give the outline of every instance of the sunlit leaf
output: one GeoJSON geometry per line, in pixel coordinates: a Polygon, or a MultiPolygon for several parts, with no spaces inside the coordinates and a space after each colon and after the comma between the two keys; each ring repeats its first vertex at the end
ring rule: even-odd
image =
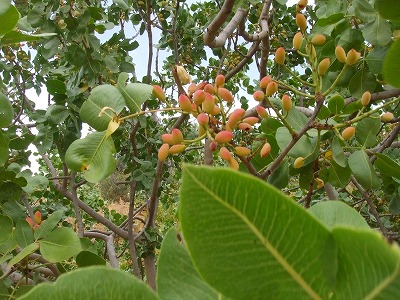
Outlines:
{"type": "Polygon", "coordinates": [[[349,155],[348,162],[350,167],[356,180],[366,189],[371,189],[378,188],[381,182],[374,169],[371,163],[367,154],[364,150],[358,150],[349,155]]]}

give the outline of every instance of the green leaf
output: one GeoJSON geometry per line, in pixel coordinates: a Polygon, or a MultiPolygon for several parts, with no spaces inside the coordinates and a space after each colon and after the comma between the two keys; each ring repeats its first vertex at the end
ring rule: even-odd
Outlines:
{"type": "Polygon", "coordinates": [[[67,273],[60,276],[55,283],[44,283],[36,286],[28,293],[18,299],[32,300],[55,299],[70,300],[79,299],[114,300],[155,300],[159,299],[144,282],[136,278],[131,274],[118,270],[103,266],[93,266],[91,267],[81,268],[67,273]]]}
{"type": "Polygon", "coordinates": [[[17,183],[13,182],[6,182],[2,184],[0,182],[0,203],[8,201],[15,201],[19,200],[22,194],[22,190],[20,186],[17,183]]]}
{"type": "Polygon", "coordinates": [[[65,94],[66,92],[66,86],[65,82],[55,79],[48,79],[46,82],[46,86],[48,93],[52,95],[59,94],[65,94]]]}
{"type": "Polygon", "coordinates": [[[346,168],[339,165],[334,161],[331,161],[331,166],[328,170],[328,176],[329,174],[328,182],[332,184],[334,186],[340,188],[344,188],[349,182],[352,172],[350,168],[346,164],[346,168]]]}
{"type": "Polygon", "coordinates": [[[106,138],[105,132],[95,132],[82,139],[74,141],[65,153],[65,161],[69,168],[78,172],[84,172],[84,176],[86,180],[93,183],[98,182],[105,178],[113,172],[116,166],[116,161],[113,155],[115,152],[115,148],[114,143],[111,137],[106,138]]]}
{"type": "Polygon", "coordinates": [[[364,119],[357,123],[356,128],[355,136],[357,141],[365,148],[369,148],[375,146],[378,142],[378,136],[377,136],[380,130],[381,126],[381,124],[380,117],[376,115],[373,115],[369,117],[364,119]]]}
{"type": "Polygon", "coordinates": [[[7,268],[9,268],[16,264],[22,260],[27,256],[33,253],[39,248],[39,244],[35,242],[31,244],[30,244],[24,248],[8,262],[7,268]]]}
{"type": "Polygon", "coordinates": [[[384,18],[389,20],[399,22],[400,20],[400,15],[398,9],[400,6],[400,0],[377,0],[375,1],[376,9],[377,9],[379,14],[384,18]]]}
{"type": "Polygon", "coordinates": [[[82,120],[98,131],[103,131],[107,129],[109,123],[113,118],[115,114],[119,114],[125,106],[125,101],[121,94],[117,88],[111,85],[102,85],[94,88],[91,93],[89,97],[83,104],[79,112],[82,120]],[[110,109],[102,110],[106,107],[112,108],[110,109]],[[99,115],[101,111],[101,117],[99,115]]]}
{"type": "Polygon", "coordinates": [[[2,131],[0,131],[0,167],[3,167],[8,160],[9,154],[9,141],[8,137],[4,135],[2,131]]]}
{"type": "Polygon", "coordinates": [[[287,113],[286,120],[291,127],[296,131],[298,131],[302,129],[307,122],[308,120],[307,116],[306,116],[295,108],[293,109],[292,109],[287,113]]]}
{"type": "Polygon", "coordinates": [[[294,299],[327,298],[334,284],[335,270],[335,247],[331,240],[329,231],[294,202],[269,185],[249,175],[222,168],[198,167],[184,165],[180,196],[180,218],[184,239],[194,263],[202,277],[212,286],[226,296],[236,299],[259,299],[294,299]],[[298,229],[302,232],[312,231],[312,235],[298,234],[298,229]],[[283,211],[290,219],[280,217],[283,211]],[[314,259],[298,259],[301,257],[311,257],[314,259]]]}
{"type": "Polygon", "coordinates": [[[340,201],[331,201],[321,201],[311,207],[308,211],[313,215],[326,226],[331,229],[337,226],[342,226],[358,228],[365,229],[370,229],[369,225],[365,220],[355,209],[340,201]]]}
{"type": "Polygon", "coordinates": [[[47,260],[51,262],[60,262],[68,259],[78,254],[82,250],[80,241],[77,235],[72,228],[60,227],[46,235],[43,239],[39,241],[40,245],[40,251],[43,257],[47,260]]]}
{"type": "Polygon", "coordinates": [[[380,153],[374,153],[374,154],[377,158],[374,164],[377,167],[381,174],[384,174],[388,176],[393,177],[399,180],[400,180],[400,165],[395,161],[388,156],[384,154],[380,153]]]}
{"type": "Polygon", "coordinates": [[[0,16],[7,12],[7,11],[9,8],[11,4],[11,0],[4,0],[0,2],[0,16]]]}
{"type": "Polygon", "coordinates": [[[345,227],[336,227],[332,231],[339,248],[338,254],[339,266],[337,276],[337,283],[334,294],[334,299],[400,299],[400,255],[398,247],[388,244],[379,233],[371,231],[345,227]]]}
{"type": "Polygon", "coordinates": [[[129,10],[130,8],[130,7],[125,0],[113,0],[113,2],[117,4],[121,9],[125,10],[129,10]]]}
{"type": "Polygon", "coordinates": [[[65,119],[69,116],[70,112],[69,112],[68,108],[62,105],[49,105],[45,115],[51,123],[55,124],[59,124],[65,121],[65,119]]]}
{"type": "Polygon", "coordinates": [[[0,92],[0,128],[4,128],[9,126],[12,122],[14,115],[13,107],[12,106],[10,101],[5,95],[0,92]]]}
{"type": "Polygon", "coordinates": [[[391,25],[384,19],[379,15],[376,15],[376,17],[372,22],[365,24],[365,25],[362,29],[363,37],[364,35],[365,40],[374,45],[384,46],[388,44],[391,40],[392,34],[391,25]]]}
{"type": "Polygon", "coordinates": [[[101,257],[94,253],[89,251],[81,251],[76,257],[75,261],[79,267],[84,267],[98,265],[106,265],[106,261],[101,257]]]}
{"type": "MultiPolygon", "coordinates": [[[[313,149],[312,144],[310,140],[307,136],[303,135],[289,152],[288,155],[294,158],[296,158],[300,156],[305,157],[309,154],[312,153],[313,149]]],[[[286,127],[281,127],[277,129],[276,135],[276,139],[280,149],[282,150],[285,149],[292,139],[292,136],[286,127]]]]}
{"type": "Polygon", "coordinates": [[[287,162],[287,160],[284,160],[268,178],[268,183],[274,186],[279,189],[285,188],[288,185],[290,177],[289,174],[289,166],[287,162]]]}
{"type": "Polygon", "coordinates": [[[275,133],[278,128],[283,126],[283,124],[279,121],[277,119],[271,118],[266,118],[261,121],[261,125],[260,126],[262,131],[267,134],[274,133],[275,133]]]}
{"type": "Polygon", "coordinates": [[[37,41],[44,37],[46,37],[56,35],[56,33],[33,34],[30,35],[22,33],[18,31],[9,31],[1,38],[1,42],[3,45],[7,45],[16,44],[23,42],[28,42],[37,41]]]}
{"type": "Polygon", "coordinates": [[[400,195],[393,195],[390,201],[389,206],[390,213],[394,214],[395,215],[399,215],[400,213],[400,195]]]}
{"type": "Polygon", "coordinates": [[[1,15],[0,31],[0,35],[6,34],[8,32],[14,29],[17,24],[20,17],[20,15],[17,9],[12,5],[10,5],[5,13],[1,15]]]}
{"type": "Polygon", "coordinates": [[[195,300],[200,299],[204,300],[221,299],[220,295],[203,280],[198,273],[183,243],[178,240],[179,233],[175,228],[171,228],[164,238],[158,262],[157,287],[158,294],[162,300],[195,300]]]}
{"type": "Polygon", "coordinates": [[[359,51],[364,48],[364,39],[362,34],[360,30],[352,29],[354,28],[350,28],[346,30],[340,35],[338,42],[337,43],[337,44],[342,46],[345,50],[346,52],[352,49],[359,51]]]}
{"type": "Polygon", "coordinates": [[[2,244],[9,240],[13,233],[13,224],[12,219],[7,216],[1,215],[0,216],[0,244],[2,244]]]}
{"type": "Polygon", "coordinates": [[[369,52],[367,56],[364,60],[365,60],[371,73],[376,74],[381,74],[382,72],[383,65],[384,59],[385,58],[388,51],[388,48],[384,47],[380,47],[378,46],[373,49],[369,52]]]}
{"type": "Polygon", "coordinates": [[[64,213],[60,210],[58,210],[49,215],[47,219],[41,222],[40,226],[38,227],[34,233],[34,236],[36,240],[37,240],[44,237],[52,231],[57,225],[61,219],[64,213]]]}
{"type": "Polygon", "coordinates": [[[363,68],[357,72],[351,79],[348,86],[349,90],[353,97],[360,98],[364,92],[369,91],[373,92],[375,90],[377,83],[376,77],[367,69],[363,68]]]}
{"type": "Polygon", "coordinates": [[[353,0],[352,3],[356,17],[365,22],[369,22],[374,20],[376,17],[376,13],[372,5],[366,0],[353,0]]]}
{"type": "Polygon", "coordinates": [[[335,94],[330,98],[328,100],[328,107],[331,113],[335,114],[339,114],[341,112],[345,105],[345,101],[343,97],[339,94],[335,94]]]}
{"type": "Polygon", "coordinates": [[[17,222],[15,230],[15,237],[17,242],[19,246],[23,248],[34,242],[33,230],[32,229],[26,220],[22,219],[21,219],[17,221],[17,222]]]}
{"type": "Polygon", "coordinates": [[[140,112],[142,104],[149,99],[152,93],[153,88],[151,85],[140,83],[128,83],[125,87],[125,83],[128,78],[127,73],[121,73],[118,79],[117,87],[122,94],[127,106],[131,113],[140,112]]]}
{"type": "Polygon", "coordinates": [[[400,88],[400,75],[399,77],[400,61],[399,59],[400,55],[400,40],[399,40],[395,42],[394,42],[389,49],[389,50],[383,64],[383,73],[385,80],[386,80],[392,85],[396,87],[400,88]]]}
{"type": "Polygon", "coordinates": [[[380,179],[377,175],[371,163],[367,154],[364,150],[358,150],[353,153],[349,156],[348,161],[350,167],[356,180],[366,189],[372,189],[379,188],[380,184],[380,179]]]}
{"type": "Polygon", "coordinates": [[[30,194],[35,192],[36,191],[41,191],[45,190],[48,186],[49,185],[49,181],[45,176],[39,175],[32,176],[29,174],[23,174],[20,176],[23,176],[27,181],[27,185],[23,187],[22,188],[25,193],[30,194]]]}

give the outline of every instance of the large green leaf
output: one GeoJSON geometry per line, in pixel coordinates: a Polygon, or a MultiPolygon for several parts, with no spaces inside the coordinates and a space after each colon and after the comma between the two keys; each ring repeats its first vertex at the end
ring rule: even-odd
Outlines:
{"type": "Polygon", "coordinates": [[[30,244],[34,242],[33,230],[32,229],[26,220],[22,219],[21,219],[17,221],[17,222],[15,230],[15,237],[17,242],[19,246],[23,248],[30,244]]]}
{"type": "Polygon", "coordinates": [[[44,237],[52,231],[57,225],[60,221],[63,215],[63,214],[62,210],[58,210],[49,215],[47,219],[41,222],[40,226],[35,230],[34,235],[35,239],[37,240],[44,237]]]}
{"type": "Polygon", "coordinates": [[[5,95],[0,92],[0,128],[8,127],[11,123],[13,119],[13,108],[10,101],[5,95]]]}
{"type": "Polygon", "coordinates": [[[400,61],[399,59],[400,55],[400,39],[392,44],[384,61],[383,68],[383,73],[385,80],[386,80],[392,85],[396,87],[400,88],[400,75],[399,77],[400,61]]]}
{"type": "Polygon", "coordinates": [[[351,79],[348,86],[349,90],[353,97],[361,98],[362,94],[367,91],[373,92],[374,91],[377,84],[376,78],[368,69],[364,68],[363,68],[357,72],[351,79]]]}
{"type": "Polygon", "coordinates": [[[29,255],[33,253],[39,248],[39,244],[36,242],[33,243],[28,245],[24,248],[8,262],[8,264],[7,268],[9,268],[16,264],[22,260],[29,255]]]}
{"type": "Polygon", "coordinates": [[[9,8],[11,4],[11,0],[2,0],[0,3],[0,16],[7,12],[7,11],[9,8]]]}
{"type": "Polygon", "coordinates": [[[312,214],[326,226],[329,228],[333,228],[337,226],[342,226],[359,228],[370,229],[369,225],[365,220],[355,209],[344,203],[340,201],[321,201],[309,208],[309,212],[312,214]]]}
{"type": "Polygon", "coordinates": [[[376,145],[378,141],[378,136],[377,136],[380,130],[381,126],[381,124],[380,117],[376,115],[373,115],[358,122],[355,135],[357,141],[365,148],[367,148],[372,147],[376,145]]]}
{"type": "Polygon", "coordinates": [[[377,175],[371,163],[367,154],[364,150],[357,150],[349,156],[348,161],[350,167],[356,180],[366,189],[372,189],[379,188],[380,184],[380,179],[377,175]]]}
{"type": "Polygon", "coordinates": [[[9,151],[9,139],[0,129],[0,167],[4,166],[7,161],[8,161],[9,151]]]}
{"type": "Polygon", "coordinates": [[[339,250],[338,257],[340,262],[337,277],[337,283],[333,299],[379,299],[383,300],[394,299],[400,299],[400,257],[399,248],[395,245],[390,245],[384,240],[380,234],[369,230],[368,231],[346,227],[337,227],[332,230],[334,237],[337,242],[339,250]]]}
{"type": "Polygon", "coordinates": [[[1,39],[1,43],[4,45],[8,45],[15,44],[23,42],[26,42],[37,41],[44,37],[46,37],[56,35],[56,33],[33,34],[31,35],[25,34],[18,31],[8,31],[1,39]]]}
{"type": "Polygon", "coordinates": [[[94,253],[90,251],[81,251],[76,257],[75,261],[79,267],[84,267],[98,265],[106,265],[106,260],[94,253]]]}
{"type": "Polygon", "coordinates": [[[188,166],[184,166],[183,177],[180,195],[180,217],[184,238],[195,265],[204,279],[212,286],[225,295],[234,299],[259,299],[326,299],[334,285],[335,271],[335,247],[328,230],[290,199],[281,194],[278,190],[251,176],[226,169],[188,166]],[[309,236],[298,232],[313,232],[309,236]]]}
{"type": "Polygon", "coordinates": [[[82,250],[80,241],[77,235],[72,228],[60,227],[48,234],[41,240],[39,241],[40,245],[40,251],[43,257],[47,260],[51,262],[60,262],[68,259],[77,254],[82,250]]]}
{"type": "Polygon", "coordinates": [[[399,22],[400,20],[399,8],[400,6],[400,0],[376,0],[376,7],[379,13],[383,18],[399,22]]]}
{"type": "Polygon", "coordinates": [[[365,39],[365,40],[374,45],[384,46],[388,44],[391,40],[392,34],[391,25],[384,19],[378,14],[377,14],[375,19],[371,22],[366,24],[365,25],[362,30],[363,35],[365,39]]]}
{"type": "Polygon", "coordinates": [[[362,20],[362,21],[367,22],[373,21],[376,17],[376,13],[373,7],[368,1],[369,0],[353,0],[352,3],[356,17],[357,17],[362,20]]]}
{"type": "Polygon", "coordinates": [[[125,100],[126,104],[129,109],[131,113],[133,113],[141,111],[141,107],[143,103],[149,99],[152,93],[153,89],[151,85],[140,83],[128,83],[126,86],[125,83],[128,78],[128,73],[121,73],[118,79],[118,86],[117,84],[119,90],[122,94],[125,100]]]}
{"type": "Polygon", "coordinates": [[[306,116],[295,108],[290,110],[289,110],[288,114],[287,112],[286,120],[293,130],[298,131],[303,128],[306,123],[307,123],[308,119],[306,116]]]}
{"type": "Polygon", "coordinates": [[[368,54],[366,58],[364,59],[366,62],[370,71],[374,74],[381,74],[382,72],[383,63],[384,59],[386,56],[388,49],[387,47],[374,47],[368,54]]]}
{"type": "MultiPolygon", "coordinates": [[[[289,152],[288,155],[294,158],[301,157],[299,156],[305,157],[314,151],[313,150],[312,144],[310,140],[307,136],[303,135],[293,147],[289,152]]],[[[276,135],[276,139],[280,149],[282,150],[285,149],[292,139],[292,136],[289,131],[286,127],[281,127],[277,129],[276,135]]]]}
{"type": "Polygon", "coordinates": [[[400,180],[400,165],[395,161],[388,156],[384,154],[380,153],[374,153],[377,158],[374,164],[377,167],[381,174],[384,174],[388,176],[393,177],[399,180],[400,180]]]}
{"type": "Polygon", "coordinates": [[[328,176],[329,174],[328,182],[332,184],[333,186],[341,188],[345,187],[349,182],[352,173],[351,169],[347,165],[343,167],[339,165],[334,161],[331,161],[331,166],[328,170],[328,176]]]}
{"type": "MultiPolygon", "coordinates": [[[[183,243],[178,240],[178,232],[175,228],[171,228],[167,233],[163,241],[163,242],[158,262],[157,285],[158,296],[163,300],[195,300],[200,299],[205,300],[222,299],[221,295],[208,285],[199,275],[183,243]]],[[[225,296],[223,299],[227,299],[225,296]]]]}
{"type": "Polygon", "coordinates": [[[159,299],[143,282],[132,275],[122,271],[102,266],[93,266],[91,267],[81,268],[71,272],[61,275],[55,283],[46,283],[38,285],[19,299],[30,300],[58,299],[63,300],[87,299],[106,300],[155,300],[159,299]]]}
{"type": "Polygon", "coordinates": [[[13,223],[11,219],[8,216],[0,215],[0,244],[2,244],[8,240],[11,236],[13,232],[13,223]]]}
{"type": "Polygon", "coordinates": [[[335,114],[339,114],[341,112],[345,105],[345,101],[343,97],[339,94],[334,95],[328,99],[328,107],[331,113],[335,114]]]}
{"type": "Polygon", "coordinates": [[[80,110],[80,115],[82,120],[98,131],[103,131],[107,129],[109,122],[114,118],[114,113],[119,114],[125,106],[125,102],[123,97],[120,92],[117,88],[111,85],[102,85],[94,88],[91,93],[89,97],[83,104],[80,110]],[[102,109],[108,107],[112,109],[102,109]]]}
{"type": "Polygon", "coordinates": [[[18,10],[12,5],[10,5],[5,13],[1,15],[0,30],[0,35],[2,35],[14,29],[18,22],[20,16],[18,10]]]}
{"type": "Polygon", "coordinates": [[[95,132],[82,139],[74,141],[65,153],[65,163],[73,170],[79,172],[84,172],[84,176],[87,181],[94,183],[100,181],[105,178],[113,172],[116,166],[116,161],[113,155],[115,152],[115,148],[114,143],[111,137],[106,138],[106,132],[95,132]]]}

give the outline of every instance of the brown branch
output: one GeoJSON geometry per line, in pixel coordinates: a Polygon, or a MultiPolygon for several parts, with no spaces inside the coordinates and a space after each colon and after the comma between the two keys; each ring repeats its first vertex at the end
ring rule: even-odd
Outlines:
{"type": "Polygon", "coordinates": [[[111,268],[119,268],[119,262],[116,254],[113,235],[108,235],[97,232],[93,232],[87,231],[85,233],[84,231],[84,236],[90,238],[95,238],[100,239],[106,242],[106,247],[107,255],[109,259],[111,268]]]}
{"type": "MultiPolygon", "coordinates": [[[[371,102],[373,102],[390,98],[400,96],[400,89],[393,89],[384,91],[380,92],[374,93],[371,95],[371,102]]],[[[360,99],[355,97],[354,97],[350,97],[345,99],[345,105],[349,105],[349,104],[358,100],[360,99]]]]}
{"type": "Polygon", "coordinates": [[[259,47],[260,41],[255,41],[249,49],[247,53],[243,59],[233,68],[225,75],[226,82],[227,81],[240,71],[248,62],[253,56],[255,54],[259,47]]]}
{"type": "Polygon", "coordinates": [[[135,242],[135,238],[133,234],[133,220],[135,215],[134,206],[136,190],[136,182],[132,181],[130,185],[130,199],[129,204],[128,221],[127,226],[128,224],[128,242],[131,259],[131,264],[134,275],[138,277],[139,278],[141,278],[141,276],[137,259],[137,254],[135,242]]]}

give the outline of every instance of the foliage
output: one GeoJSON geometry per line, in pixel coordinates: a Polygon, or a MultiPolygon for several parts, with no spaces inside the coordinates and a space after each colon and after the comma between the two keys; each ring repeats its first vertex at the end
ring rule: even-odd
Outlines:
{"type": "Polygon", "coordinates": [[[64,298],[227,299],[291,299],[397,299],[400,293],[398,240],[400,204],[399,105],[399,12],[394,0],[317,1],[313,7],[303,0],[292,6],[286,6],[286,1],[232,1],[122,0],[34,1],[17,0],[0,2],[0,239],[0,298],[64,298]],[[121,195],[127,202],[127,213],[121,213],[107,207],[107,202],[121,195]],[[41,110],[29,96],[32,90],[42,97],[44,88],[48,94],[47,107],[41,110]],[[39,173],[32,169],[32,147],[36,148],[41,161],[39,173]],[[208,165],[204,167],[182,166],[183,162],[208,165]],[[134,276],[105,266],[132,272],[134,276]]]}

